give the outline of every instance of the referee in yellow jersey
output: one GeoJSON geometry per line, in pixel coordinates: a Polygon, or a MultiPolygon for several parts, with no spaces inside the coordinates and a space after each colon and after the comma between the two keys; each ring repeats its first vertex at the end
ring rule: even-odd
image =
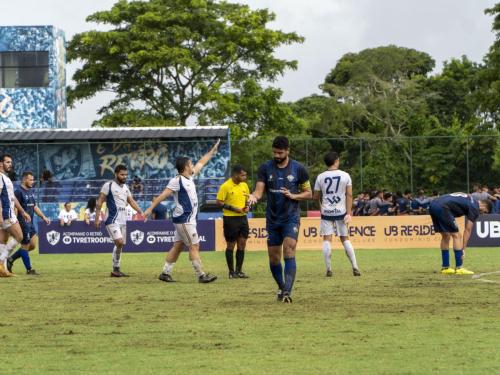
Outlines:
{"type": "Polygon", "coordinates": [[[221,185],[217,195],[217,204],[223,208],[223,223],[224,235],[227,245],[225,253],[229,272],[229,278],[249,278],[246,274],[242,272],[246,243],[249,233],[249,228],[247,216],[248,209],[247,202],[247,198],[249,194],[249,188],[246,182],[247,177],[247,173],[241,165],[235,165],[232,169],[231,178],[226,181],[221,185]],[[236,269],[234,266],[233,256],[235,244],[237,248],[236,255],[236,269]]]}

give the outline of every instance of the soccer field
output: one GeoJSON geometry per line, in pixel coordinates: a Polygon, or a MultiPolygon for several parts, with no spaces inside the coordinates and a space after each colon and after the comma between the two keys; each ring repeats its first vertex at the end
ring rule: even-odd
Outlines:
{"type": "MultiPolygon", "coordinates": [[[[443,276],[438,273],[440,254],[435,250],[366,250],[357,252],[362,278],[352,277],[347,257],[340,250],[333,253],[334,278],[325,278],[321,251],[298,252],[298,271],[293,305],[275,302],[275,286],[268,268],[266,252],[247,253],[245,271],[252,277],[248,280],[227,278],[224,253],[202,253],[205,269],[220,276],[216,283],[204,285],[197,283],[186,254],[182,255],[173,273],[179,283],[167,284],[156,280],[164,259],[164,254],[124,254],[121,268],[132,276],[126,279],[109,279],[110,255],[33,255],[34,266],[43,275],[39,277],[24,276],[21,262],[16,263],[17,278],[0,279],[2,295],[2,319],[0,323],[2,374],[36,373],[151,374],[487,374],[500,373],[500,277],[493,275],[488,278],[499,283],[486,283],[466,277],[443,276]]],[[[500,271],[500,249],[469,249],[465,266],[477,272],[500,271]]]]}

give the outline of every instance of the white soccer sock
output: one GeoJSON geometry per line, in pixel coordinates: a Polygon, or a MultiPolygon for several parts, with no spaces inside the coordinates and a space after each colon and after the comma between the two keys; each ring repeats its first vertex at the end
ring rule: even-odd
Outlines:
{"type": "Polygon", "coordinates": [[[0,244],[0,262],[4,264],[8,256],[8,248],[6,244],[0,244]]]}
{"type": "Polygon", "coordinates": [[[327,271],[331,271],[331,246],[330,241],[323,241],[323,254],[326,267],[327,271]]]}
{"type": "Polygon", "coordinates": [[[197,276],[198,277],[202,276],[205,274],[202,269],[201,262],[201,260],[200,259],[196,259],[191,261],[193,267],[197,276]]]}
{"type": "Polygon", "coordinates": [[[163,273],[167,274],[171,274],[171,273],[173,270],[175,263],[176,262],[171,263],[167,262],[166,261],[163,269],[163,273]]]}
{"type": "Polygon", "coordinates": [[[348,240],[347,240],[343,242],[343,247],[344,245],[345,252],[351,263],[353,269],[358,269],[358,267],[355,254],[354,249],[350,241],[348,240]]]}
{"type": "Polygon", "coordinates": [[[118,250],[117,246],[115,245],[113,249],[112,257],[113,267],[114,268],[120,268],[121,258],[122,249],[118,250]]]}
{"type": "Polygon", "coordinates": [[[8,253],[10,253],[19,243],[14,237],[10,237],[10,238],[6,245],[8,253]]]}

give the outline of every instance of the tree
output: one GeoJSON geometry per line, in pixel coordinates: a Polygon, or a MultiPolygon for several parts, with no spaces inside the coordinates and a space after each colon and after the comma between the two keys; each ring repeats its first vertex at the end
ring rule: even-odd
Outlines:
{"type": "MultiPolygon", "coordinates": [[[[109,91],[115,94],[115,98],[98,112],[104,116],[99,123],[106,124],[108,116],[113,116],[116,111],[122,114],[140,109],[150,117],[169,121],[173,119],[180,125],[186,125],[189,117],[200,117],[204,123],[237,121],[239,113],[246,110],[242,98],[249,87],[257,88],[254,93],[265,97],[268,113],[279,105],[280,91],[259,89],[262,82],[272,82],[287,69],[296,69],[297,62],[280,59],[274,56],[274,51],[283,44],[301,43],[304,39],[295,33],[287,33],[267,28],[267,24],[275,19],[275,15],[266,9],[252,10],[247,6],[215,0],[162,0],[134,1],[120,0],[109,10],[97,12],[87,17],[87,21],[112,26],[108,31],[90,31],[75,35],[68,45],[68,61],[80,60],[84,65],[72,76],[77,85],[68,88],[68,99],[70,104],[93,97],[98,92],[109,91]]],[[[250,127],[262,124],[250,123],[250,127]]]]}

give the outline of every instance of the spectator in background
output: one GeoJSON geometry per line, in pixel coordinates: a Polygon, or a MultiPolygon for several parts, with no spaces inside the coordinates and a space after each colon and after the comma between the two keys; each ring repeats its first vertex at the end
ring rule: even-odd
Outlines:
{"type": "Polygon", "coordinates": [[[144,191],[144,185],[143,185],[141,180],[138,176],[134,176],[132,184],[130,189],[133,195],[136,196],[142,195],[144,191]]]}
{"type": "Polygon", "coordinates": [[[44,168],[41,174],[40,181],[42,183],[52,182],[53,176],[51,172],[46,168],[44,166],[44,168]]]}
{"type": "MultiPolygon", "coordinates": [[[[167,220],[167,217],[168,209],[163,203],[159,203],[152,211],[152,215],[151,216],[153,220],[167,220]]],[[[156,197],[151,200],[154,201],[154,200],[156,197]]]]}
{"type": "Polygon", "coordinates": [[[366,205],[369,200],[369,192],[359,193],[358,195],[353,202],[353,216],[363,216],[364,214],[364,210],[366,205]]]}
{"type": "Polygon", "coordinates": [[[439,192],[434,190],[432,193],[432,196],[429,197],[429,200],[432,201],[438,198],[439,198],[440,195],[439,192]]]}
{"type": "Polygon", "coordinates": [[[64,204],[64,209],[61,210],[58,216],[58,218],[60,221],[60,225],[63,226],[70,226],[74,220],[75,221],[78,217],[78,216],[74,209],[72,209],[72,205],[69,201],[64,204]]]}
{"type": "Polygon", "coordinates": [[[419,189],[417,192],[417,196],[412,200],[411,204],[411,208],[414,214],[420,215],[424,215],[428,213],[429,208],[431,200],[426,196],[423,189],[419,189]]]}
{"type": "Polygon", "coordinates": [[[368,209],[368,213],[367,211],[368,216],[374,216],[379,215],[381,206],[382,206],[384,202],[383,203],[384,192],[382,191],[376,191],[371,193],[371,198],[367,205],[368,209]]]}
{"type": "Polygon", "coordinates": [[[394,205],[392,193],[388,192],[387,192],[383,194],[383,200],[381,205],[380,203],[378,215],[385,216],[391,215],[391,216],[395,214],[396,209],[394,205]]]}
{"type": "Polygon", "coordinates": [[[97,201],[95,197],[91,197],[88,201],[84,216],[84,219],[87,225],[90,225],[90,223],[95,221],[96,213],[96,205],[97,201]]]}
{"type": "Polygon", "coordinates": [[[500,186],[493,189],[493,195],[496,199],[496,200],[493,205],[492,209],[492,213],[500,214],[500,186]]]}
{"type": "Polygon", "coordinates": [[[397,194],[398,197],[396,201],[397,207],[397,214],[400,215],[409,215],[411,212],[411,202],[412,198],[410,190],[405,190],[403,195],[399,191],[397,194]]]}

